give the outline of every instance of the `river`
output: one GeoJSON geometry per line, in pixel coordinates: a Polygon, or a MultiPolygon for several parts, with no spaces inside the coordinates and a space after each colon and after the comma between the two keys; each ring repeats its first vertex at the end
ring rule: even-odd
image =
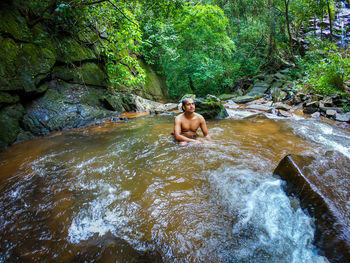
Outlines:
{"type": "Polygon", "coordinates": [[[282,181],[272,177],[272,172],[286,154],[318,155],[330,150],[339,151],[350,158],[350,131],[313,120],[295,117],[290,119],[270,118],[260,114],[251,116],[231,111],[231,118],[208,121],[208,127],[213,140],[211,144],[180,146],[175,144],[170,134],[173,128],[173,115],[145,116],[118,123],[107,123],[82,129],[62,132],[15,145],[0,154],[0,262],[289,262],[328,262],[312,244],[314,233],[313,220],[299,208],[296,201],[287,197],[281,187],[282,181]]]}

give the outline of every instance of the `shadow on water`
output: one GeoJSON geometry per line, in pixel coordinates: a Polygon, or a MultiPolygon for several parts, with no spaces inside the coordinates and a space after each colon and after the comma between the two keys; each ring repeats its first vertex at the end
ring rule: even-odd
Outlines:
{"type": "Polygon", "coordinates": [[[315,155],[326,151],[328,147],[305,136],[296,127],[303,127],[301,121],[297,126],[291,121],[272,120],[262,116],[258,116],[237,120],[230,119],[209,121],[208,125],[213,142],[209,144],[181,147],[174,143],[170,134],[173,128],[173,116],[147,116],[119,123],[110,123],[73,131],[60,133],[19,144],[0,154],[0,207],[2,212],[0,216],[0,261],[51,262],[264,262],[324,262],[324,258],[318,255],[312,245],[314,233],[313,222],[300,208],[291,206],[290,201],[281,188],[280,181],[271,176],[279,161],[288,153],[315,155]]]}

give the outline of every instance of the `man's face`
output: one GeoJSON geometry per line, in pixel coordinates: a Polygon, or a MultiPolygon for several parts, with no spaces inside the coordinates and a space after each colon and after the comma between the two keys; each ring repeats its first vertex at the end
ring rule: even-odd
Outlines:
{"type": "Polygon", "coordinates": [[[184,108],[185,112],[188,112],[193,113],[195,110],[195,105],[193,100],[191,99],[186,99],[185,102],[184,108]]]}

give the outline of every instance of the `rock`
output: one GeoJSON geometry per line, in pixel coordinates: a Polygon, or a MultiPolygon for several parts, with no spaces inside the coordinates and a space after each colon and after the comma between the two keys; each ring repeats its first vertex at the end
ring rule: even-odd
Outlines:
{"type": "Polygon", "coordinates": [[[224,104],[224,106],[225,108],[236,109],[240,107],[240,106],[231,100],[228,100],[227,103],[224,104]]]}
{"type": "Polygon", "coordinates": [[[235,97],[237,97],[237,95],[235,94],[222,94],[218,96],[219,99],[223,101],[225,101],[231,99],[235,97]]]}
{"type": "Polygon", "coordinates": [[[343,155],[337,152],[329,152],[323,155],[312,157],[293,155],[288,155],[282,160],[274,171],[274,175],[286,181],[286,185],[284,185],[284,191],[289,195],[293,195],[299,198],[301,207],[307,210],[310,215],[315,219],[316,232],[315,233],[314,244],[323,251],[330,262],[350,262],[350,211],[348,201],[350,198],[349,186],[350,188],[350,180],[348,176],[350,173],[350,160],[343,155]]]}
{"type": "Polygon", "coordinates": [[[174,103],[167,103],[165,104],[164,105],[164,106],[167,112],[168,111],[173,111],[178,109],[178,104],[174,103]]]}
{"type": "Polygon", "coordinates": [[[24,109],[22,105],[20,104],[16,104],[14,105],[8,106],[0,110],[0,149],[3,149],[14,142],[17,138],[17,136],[21,130],[20,125],[20,121],[24,114],[24,109]]]}
{"type": "Polygon", "coordinates": [[[260,96],[252,96],[244,95],[246,96],[241,96],[233,98],[232,99],[233,102],[240,104],[244,104],[248,102],[250,102],[255,100],[260,96]]]}
{"type": "Polygon", "coordinates": [[[279,71],[278,73],[274,74],[274,77],[281,80],[286,80],[287,78],[283,73],[282,75],[279,71]]]}
{"type": "Polygon", "coordinates": [[[225,108],[221,102],[218,98],[212,95],[208,95],[204,98],[197,98],[194,100],[196,107],[196,112],[202,115],[205,119],[218,118],[224,118],[228,117],[228,114],[225,108]]]}
{"type": "Polygon", "coordinates": [[[119,112],[124,112],[125,110],[123,107],[123,101],[122,96],[118,95],[107,94],[103,99],[103,103],[104,103],[106,109],[119,112]]]}
{"type": "Polygon", "coordinates": [[[316,119],[320,119],[320,115],[321,116],[320,112],[316,112],[312,114],[311,113],[311,117],[316,119]]]}
{"type": "Polygon", "coordinates": [[[2,105],[10,104],[14,104],[18,102],[19,102],[19,96],[17,95],[12,95],[8,93],[4,92],[0,92],[0,107],[4,106],[2,105]]]}
{"type": "Polygon", "coordinates": [[[272,84],[271,89],[280,89],[283,85],[284,84],[280,81],[276,81],[272,84]]]}
{"type": "Polygon", "coordinates": [[[303,112],[307,114],[311,114],[318,111],[319,102],[317,101],[312,101],[314,102],[306,103],[305,103],[304,107],[303,112]]]}
{"type": "Polygon", "coordinates": [[[325,112],[330,111],[335,111],[339,113],[344,113],[344,109],[339,107],[325,107],[321,106],[319,107],[320,111],[327,113],[325,112]]]}
{"type": "Polygon", "coordinates": [[[276,102],[281,101],[288,95],[284,90],[283,92],[280,88],[272,87],[270,93],[273,101],[276,102]]]}
{"type": "Polygon", "coordinates": [[[156,113],[160,113],[168,111],[167,107],[172,108],[177,107],[177,104],[172,104],[165,106],[165,104],[149,100],[133,94],[120,94],[122,101],[122,105],[125,110],[125,111],[130,112],[130,111],[141,112],[156,113]]]}
{"type": "Polygon", "coordinates": [[[335,110],[331,110],[333,109],[329,110],[326,110],[326,116],[329,117],[334,117],[336,115],[337,111],[335,110]]]}
{"type": "Polygon", "coordinates": [[[59,42],[55,43],[54,42],[56,56],[57,60],[66,64],[68,64],[74,62],[98,60],[93,50],[82,44],[79,44],[75,39],[71,38],[64,38],[59,40],[59,42]]]}
{"type": "Polygon", "coordinates": [[[350,122],[350,112],[346,112],[348,113],[336,113],[335,115],[335,119],[336,121],[345,122],[350,122]]]}
{"type": "Polygon", "coordinates": [[[6,91],[11,90],[23,90],[27,92],[32,92],[36,90],[36,85],[37,85],[50,74],[51,69],[55,63],[55,56],[49,49],[41,47],[28,43],[21,43],[22,48],[17,50],[13,45],[11,58],[4,61],[0,61],[0,68],[2,68],[10,63],[13,65],[5,70],[2,69],[0,81],[0,90],[6,91]]]}
{"type": "Polygon", "coordinates": [[[247,96],[259,96],[264,95],[266,91],[270,88],[270,84],[269,84],[265,82],[256,82],[253,87],[246,95],[247,96]]]}
{"type": "Polygon", "coordinates": [[[188,98],[192,98],[190,99],[195,100],[196,99],[196,95],[194,94],[186,94],[183,96],[182,97],[180,100],[180,103],[183,99],[188,98]]]}
{"type": "Polygon", "coordinates": [[[107,110],[103,107],[102,102],[99,102],[99,97],[102,97],[103,90],[99,91],[96,89],[79,86],[71,86],[67,85],[56,89],[49,89],[43,97],[33,101],[26,111],[26,113],[23,119],[23,127],[35,135],[46,135],[52,132],[61,130],[88,126],[103,120],[115,118],[119,116],[119,113],[107,110]],[[96,96],[97,93],[101,96],[96,96]]]}
{"type": "Polygon", "coordinates": [[[166,79],[164,75],[162,75],[158,74],[152,65],[146,64],[144,60],[140,58],[138,60],[140,64],[140,65],[144,71],[146,76],[145,83],[142,90],[140,94],[143,97],[147,99],[158,101],[163,101],[167,99],[168,95],[168,89],[166,83],[166,79]]]}
{"type": "Polygon", "coordinates": [[[1,1],[0,6],[0,31],[11,36],[15,39],[20,41],[27,42],[32,40],[32,34],[24,18],[19,12],[16,8],[7,4],[6,1],[1,1]]]}
{"type": "Polygon", "coordinates": [[[288,105],[281,102],[276,102],[278,103],[274,103],[273,106],[274,108],[283,110],[287,111],[291,110],[292,107],[288,105]]]}
{"type": "Polygon", "coordinates": [[[252,104],[254,105],[250,105],[246,106],[246,109],[251,109],[256,110],[263,111],[271,113],[273,108],[273,107],[270,106],[266,104],[252,104]]]}

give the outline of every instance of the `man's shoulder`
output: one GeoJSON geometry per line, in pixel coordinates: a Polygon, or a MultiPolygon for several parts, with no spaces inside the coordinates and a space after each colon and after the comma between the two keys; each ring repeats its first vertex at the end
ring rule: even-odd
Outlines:
{"type": "Polygon", "coordinates": [[[204,120],[204,118],[201,114],[197,113],[194,113],[196,117],[197,118],[203,120],[204,120]]]}
{"type": "Polygon", "coordinates": [[[177,120],[181,120],[184,116],[184,113],[182,113],[178,115],[174,118],[177,120]]]}

